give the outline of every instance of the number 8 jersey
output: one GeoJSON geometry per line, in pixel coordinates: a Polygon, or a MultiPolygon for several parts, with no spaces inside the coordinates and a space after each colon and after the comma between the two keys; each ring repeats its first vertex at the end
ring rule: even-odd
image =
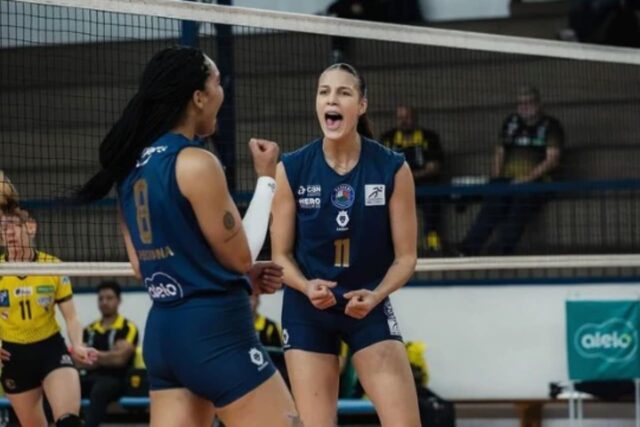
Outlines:
{"type": "MultiPolygon", "coordinates": [[[[55,317],[55,304],[68,300],[72,298],[72,287],[69,278],[65,276],[1,276],[0,281],[0,340],[18,344],[29,344],[44,340],[57,333],[60,329],[55,317]]],[[[58,258],[36,250],[34,262],[59,262],[58,258]]],[[[0,262],[5,262],[4,256],[0,262]]]]}
{"type": "Polygon", "coordinates": [[[140,263],[140,268],[144,283],[154,304],[172,305],[184,302],[185,298],[199,294],[224,293],[232,286],[241,286],[250,289],[247,279],[242,275],[224,268],[217,260],[200,229],[197,219],[189,201],[183,196],[178,186],[175,171],[176,160],[181,150],[187,147],[199,147],[198,143],[178,134],[167,133],[142,152],[133,170],[118,186],[119,203],[140,263]]]}
{"type": "MultiPolygon", "coordinates": [[[[388,149],[373,140],[362,137],[360,158],[356,166],[345,175],[339,175],[325,161],[321,138],[283,157],[283,164],[296,204],[296,216],[294,257],[306,279],[323,279],[338,282],[333,291],[337,298],[337,304],[333,309],[342,311],[346,303],[343,293],[356,289],[374,289],[383,278],[395,257],[390,226],[389,201],[393,193],[396,173],[404,162],[404,156],[388,149]]],[[[285,299],[296,298],[296,291],[288,287],[285,290],[285,299]]]]}

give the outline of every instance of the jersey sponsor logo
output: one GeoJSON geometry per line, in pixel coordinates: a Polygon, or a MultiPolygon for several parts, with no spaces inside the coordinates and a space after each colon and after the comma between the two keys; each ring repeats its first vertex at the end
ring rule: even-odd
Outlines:
{"type": "Polygon", "coordinates": [[[355,192],[353,188],[348,184],[339,184],[333,191],[331,198],[332,204],[336,207],[340,209],[346,209],[350,208],[353,204],[355,199],[355,192]]]}
{"type": "Polygon", "coordinates": [[[152,156],[156,153],[162,153],[167,150],[167,146],[160,146],[158,147],[148,147],[143,150],[141,155],[136,164],[136,168],[142,167],[148,163],[152,156]]]}
{"type": "Polygon", "coordinates": [[[183,290],[178,281],[169,275],[163,272],[158,272],[153,274],[150,278],[145,278],[144,282],[150,296],[154,300],[174,300],[183,298],[183,290]]]}
{"type": "Polygon", "coordinates": [[[307,185],[306,190],[307,197],[321,197],[321,186],[319,185],[307,185]]]}
{"type": "Polygon", "coordinates": [[[365,206],[383,206],[386,204],[385,193],[385,184],[365,184],[365,206]]]}
{"type": "Polygon", "coordinates": [[[321,205],[321,199],[319,198],[300,198],[298,201],[300,208],[305,209],[319,209],[321,205]]]}
{"type": "Polygon", "coordinates": [[[349,229],[345,227],[349,224],[350,219],[347,211],[343,210],[338,213],[338,214],[336,218],[336,221],[338,225],[339,226],[338,231],[345,231],[349,229]]]}
{"type": "Polygon", "coordinates": [[[42,285],[36,287],[36,293],[54,293],[55,291],[55,287],[51,285],[42,285]]]}
{"type": "Polygon", "coordinates": [[[288,348],[290,347],[289,342],[289,334],[287,329],[283,329],[282,334],[283,344],[283,348],[288,348]]]}
{"type": "Polygon", "coordinates": [[[10,305],[10,301],[9,290],[5,289],[1,290],[0,291],[0,307],[9,307],[10,305]]]}
{"type": "Polygon", "coordinates": [[[21,287],[15,288],[13,294],[17,297],[22,297],[31,296],[33,292],[32,288],[27,286],[25,287],[21,287]]]}
{"type": "Polygon", "coordinates": [[[251,362],[258,367],[258,371],[262,370],[268,365],[268,361],[266,361],[262,351],[254,347],[249,350],[249,354],[251,362]]]}
{"type": "Polygon", "coordinates": [[[305,186],[300,185],[297,191],[297,194],[300,196],[304,196],[306,192],[306,190],[305,186]]]}
{"type": "Polygon", "coordinates": [[[71,285],[71,281],[69,277],[67,276],[62,276],[61,281],[62,285],[71,285]]]}

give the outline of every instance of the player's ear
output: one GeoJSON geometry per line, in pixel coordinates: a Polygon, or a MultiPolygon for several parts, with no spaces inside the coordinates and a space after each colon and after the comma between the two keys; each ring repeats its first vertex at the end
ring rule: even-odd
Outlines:
{"type": "Polygon", "coordinates": [[[362,97],[360,101],[358,115],[361,116],[366,113],[368,106],[368,101],[366,97],[362,97]]]}
{"type": "Polygon", "coordinates": [[[26,223],[27,232],[30,238],[35,238],[35,237],[37,230],[37,222],[33,219],[29,219],[26,223]]]}

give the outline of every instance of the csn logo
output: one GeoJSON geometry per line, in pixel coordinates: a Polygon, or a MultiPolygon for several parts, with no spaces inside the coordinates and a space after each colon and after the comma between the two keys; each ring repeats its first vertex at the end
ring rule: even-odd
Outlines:
{"type": "Polygon", "coordinates": [[[620,362],[628,360],[636,353],[638,345],[637,332],[631,323],[619,318],[614,318],[600,324],[585,324],[577,330],[574,336],[574,345],[580,355],[586,358],[600,358],[610,362],[620,362]]]}
{"type": "Polygon", "coordinates": [[[145,285],[151,298],[154,300],[171,300],[178,299],[183,297],[183,290],[180,284],[174,278],[167,274],[162,272],[158,272],[153,274],[150,278],[145,278],[145,285]]]}

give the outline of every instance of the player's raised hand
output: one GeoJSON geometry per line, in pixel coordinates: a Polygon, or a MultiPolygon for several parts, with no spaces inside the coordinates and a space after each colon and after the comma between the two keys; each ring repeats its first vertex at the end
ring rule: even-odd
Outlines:
{"type": "Polygon", "coordinates": [[[277,143],[268,140],[253,138],[249,142],[249,147],[253,160],[254,168],[258,177],[262,176],[275,177],[276,165],[278,160],[279,150],[277,143]]]}
{"type": "Polygon", "coordinates": [[[331,289],[335,287],[338,283],[319,279],[314,279],[307,282],[306,294],[313,306],[319,309],[323,310],[336,304],[337,301],[331,289]]]}
{"type": "Polygon", "coordinates": [[[283,267],[271,261],[261,261],[253,264],[247,275],[255,292],[259,294],[272,294],[282,288],[283,271],[283,267]]]}
{"type": "Polygon", "coordinates": [[[380,300],[377,294],[371,290],[363,289],[346,292],[343,297],[349,300],[345,308],[345,314],[356,319],[364,319],[374,307],[379,304],[380,300]]]}

